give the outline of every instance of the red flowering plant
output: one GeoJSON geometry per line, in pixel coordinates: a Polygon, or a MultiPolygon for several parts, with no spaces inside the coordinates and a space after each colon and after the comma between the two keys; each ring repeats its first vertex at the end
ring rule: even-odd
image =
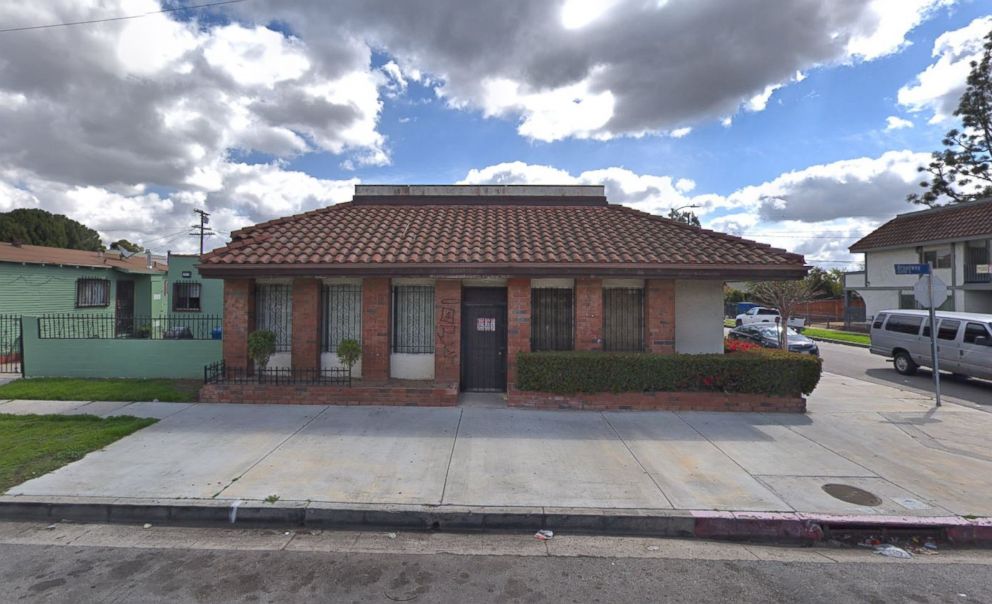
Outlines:
{"type": "Polygon", "coordinates": [[[727,338],[724,342],[724,353],[744,352],[760,350],[762,347],[756,344],[740,340],[727,338]]]}

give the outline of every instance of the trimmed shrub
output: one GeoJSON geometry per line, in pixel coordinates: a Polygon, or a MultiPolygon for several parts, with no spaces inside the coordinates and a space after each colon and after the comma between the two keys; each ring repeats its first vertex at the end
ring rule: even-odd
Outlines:
{"type": "Polygon", "coordinates": [[[641,353],[569,352],[519,353],[517,357],[517,387],[521,390],[566,394],[607,392],[706,391],[792,396],[810,394],[819,382],[823,362],[818,357],[776,350],[763,349],[732,354],[676,355],[661,355],[641,353]]]}

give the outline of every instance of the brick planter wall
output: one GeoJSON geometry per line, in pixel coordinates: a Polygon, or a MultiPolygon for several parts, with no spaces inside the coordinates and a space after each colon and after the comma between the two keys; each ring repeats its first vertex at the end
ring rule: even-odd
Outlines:
{"type": "Polygon", "coordinates": [[[564,395],[542,392],[513,390],[508,393],[508,406],[541,409],[614,410],[720,411],[757,412],[786,412],[805,413],[807,404],[803,397],[781,397],[756,394],[733,394],[714,392],[638,392],[616,393],[581,393],[564,395]]]}
{"type": "Polygon", "coordinates": [[[297,385],[254,384],[207,384],[201,388],[199,398],[200,402],[263,404],[316,404],[412,406],[435,407],[456,406],[458,401],[458,389],[442,386],[424,387],[408,387],[385,384],[375,385],[342,386],[303,384],[297,385]]]}

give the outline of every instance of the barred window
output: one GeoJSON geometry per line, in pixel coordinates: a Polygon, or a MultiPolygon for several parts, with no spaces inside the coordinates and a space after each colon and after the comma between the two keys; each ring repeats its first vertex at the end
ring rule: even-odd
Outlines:
{"type": "Polygon", "coordinates": [[[201,311],[201,283],[197,282],[181,281],[173,283],[173,311],[201,311]]]}
{"type": "Polygon", "coordinates": [[[644,328],[643,315],[644,293],[642,288],[610,288],[603,290],[603,349],[609,351],[640,352],[644,351],[644,328]]]}
{"type": "Polygon", "coordinates": [[[109,280],[103,279],[81,278],[76,281],[76,308],[95,307],[104,307],[109,306],[110,294],[110,284],[109,280]]]}
{"type": "Polygon", "coordinates": [[[336,352],[337,348],[341,341],[351,339],[361,343],[361,308],[362,290],[360,285],[333,284],[335,285],[324,285],[322,294],[323,302],[323,352],[336,352]]]}
{"type": "Polygon", "coordinates": [[[393,290],[393,333],[392,352],[397,353],[434,353],[434,286],[395,286],[393,290]]]}
{"type": "Polygon", "coordinates": [[[256,330],[271,330],[276,336],[276,352],[282,352],[291,351],[292,329],[292,295],[291,286],[287,284],[257,284],[255,296],[256,302],[256,330]]]}
{"type": "Polygon", "coordinates": [[[574,295],[572,289],[560,288],[533,288],[531,292],[531,350],[536,351],[551,351],[572,350],[574,346],[574,295]]]}

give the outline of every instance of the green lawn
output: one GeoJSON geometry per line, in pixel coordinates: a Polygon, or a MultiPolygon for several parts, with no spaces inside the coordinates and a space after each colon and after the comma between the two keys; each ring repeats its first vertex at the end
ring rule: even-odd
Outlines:
{"type": "Polygon", "coordinates": [[[194,380],[146,379],[91,379],[69,378],[32,378],[19,380],[0,386],[0,399],[115,401],[144,401],[191,402],[196,401],[197,393],[200,383],[194,380]]]}
{"type": "Polygon", "coordinates": [[[61,467],[153,423],[157,420],[126,416],[105,418],[88,415],[20,415],[0,414],[0,494],[13,486],[61,467]]]}
{"type": "Polygon", "coordinates": [[[809,328],[805,328],[802,333],[808,337],[842,341],[849,342],[866,346],[870,345],[870,337],[866,334],[829,329],[809,328]]]}

